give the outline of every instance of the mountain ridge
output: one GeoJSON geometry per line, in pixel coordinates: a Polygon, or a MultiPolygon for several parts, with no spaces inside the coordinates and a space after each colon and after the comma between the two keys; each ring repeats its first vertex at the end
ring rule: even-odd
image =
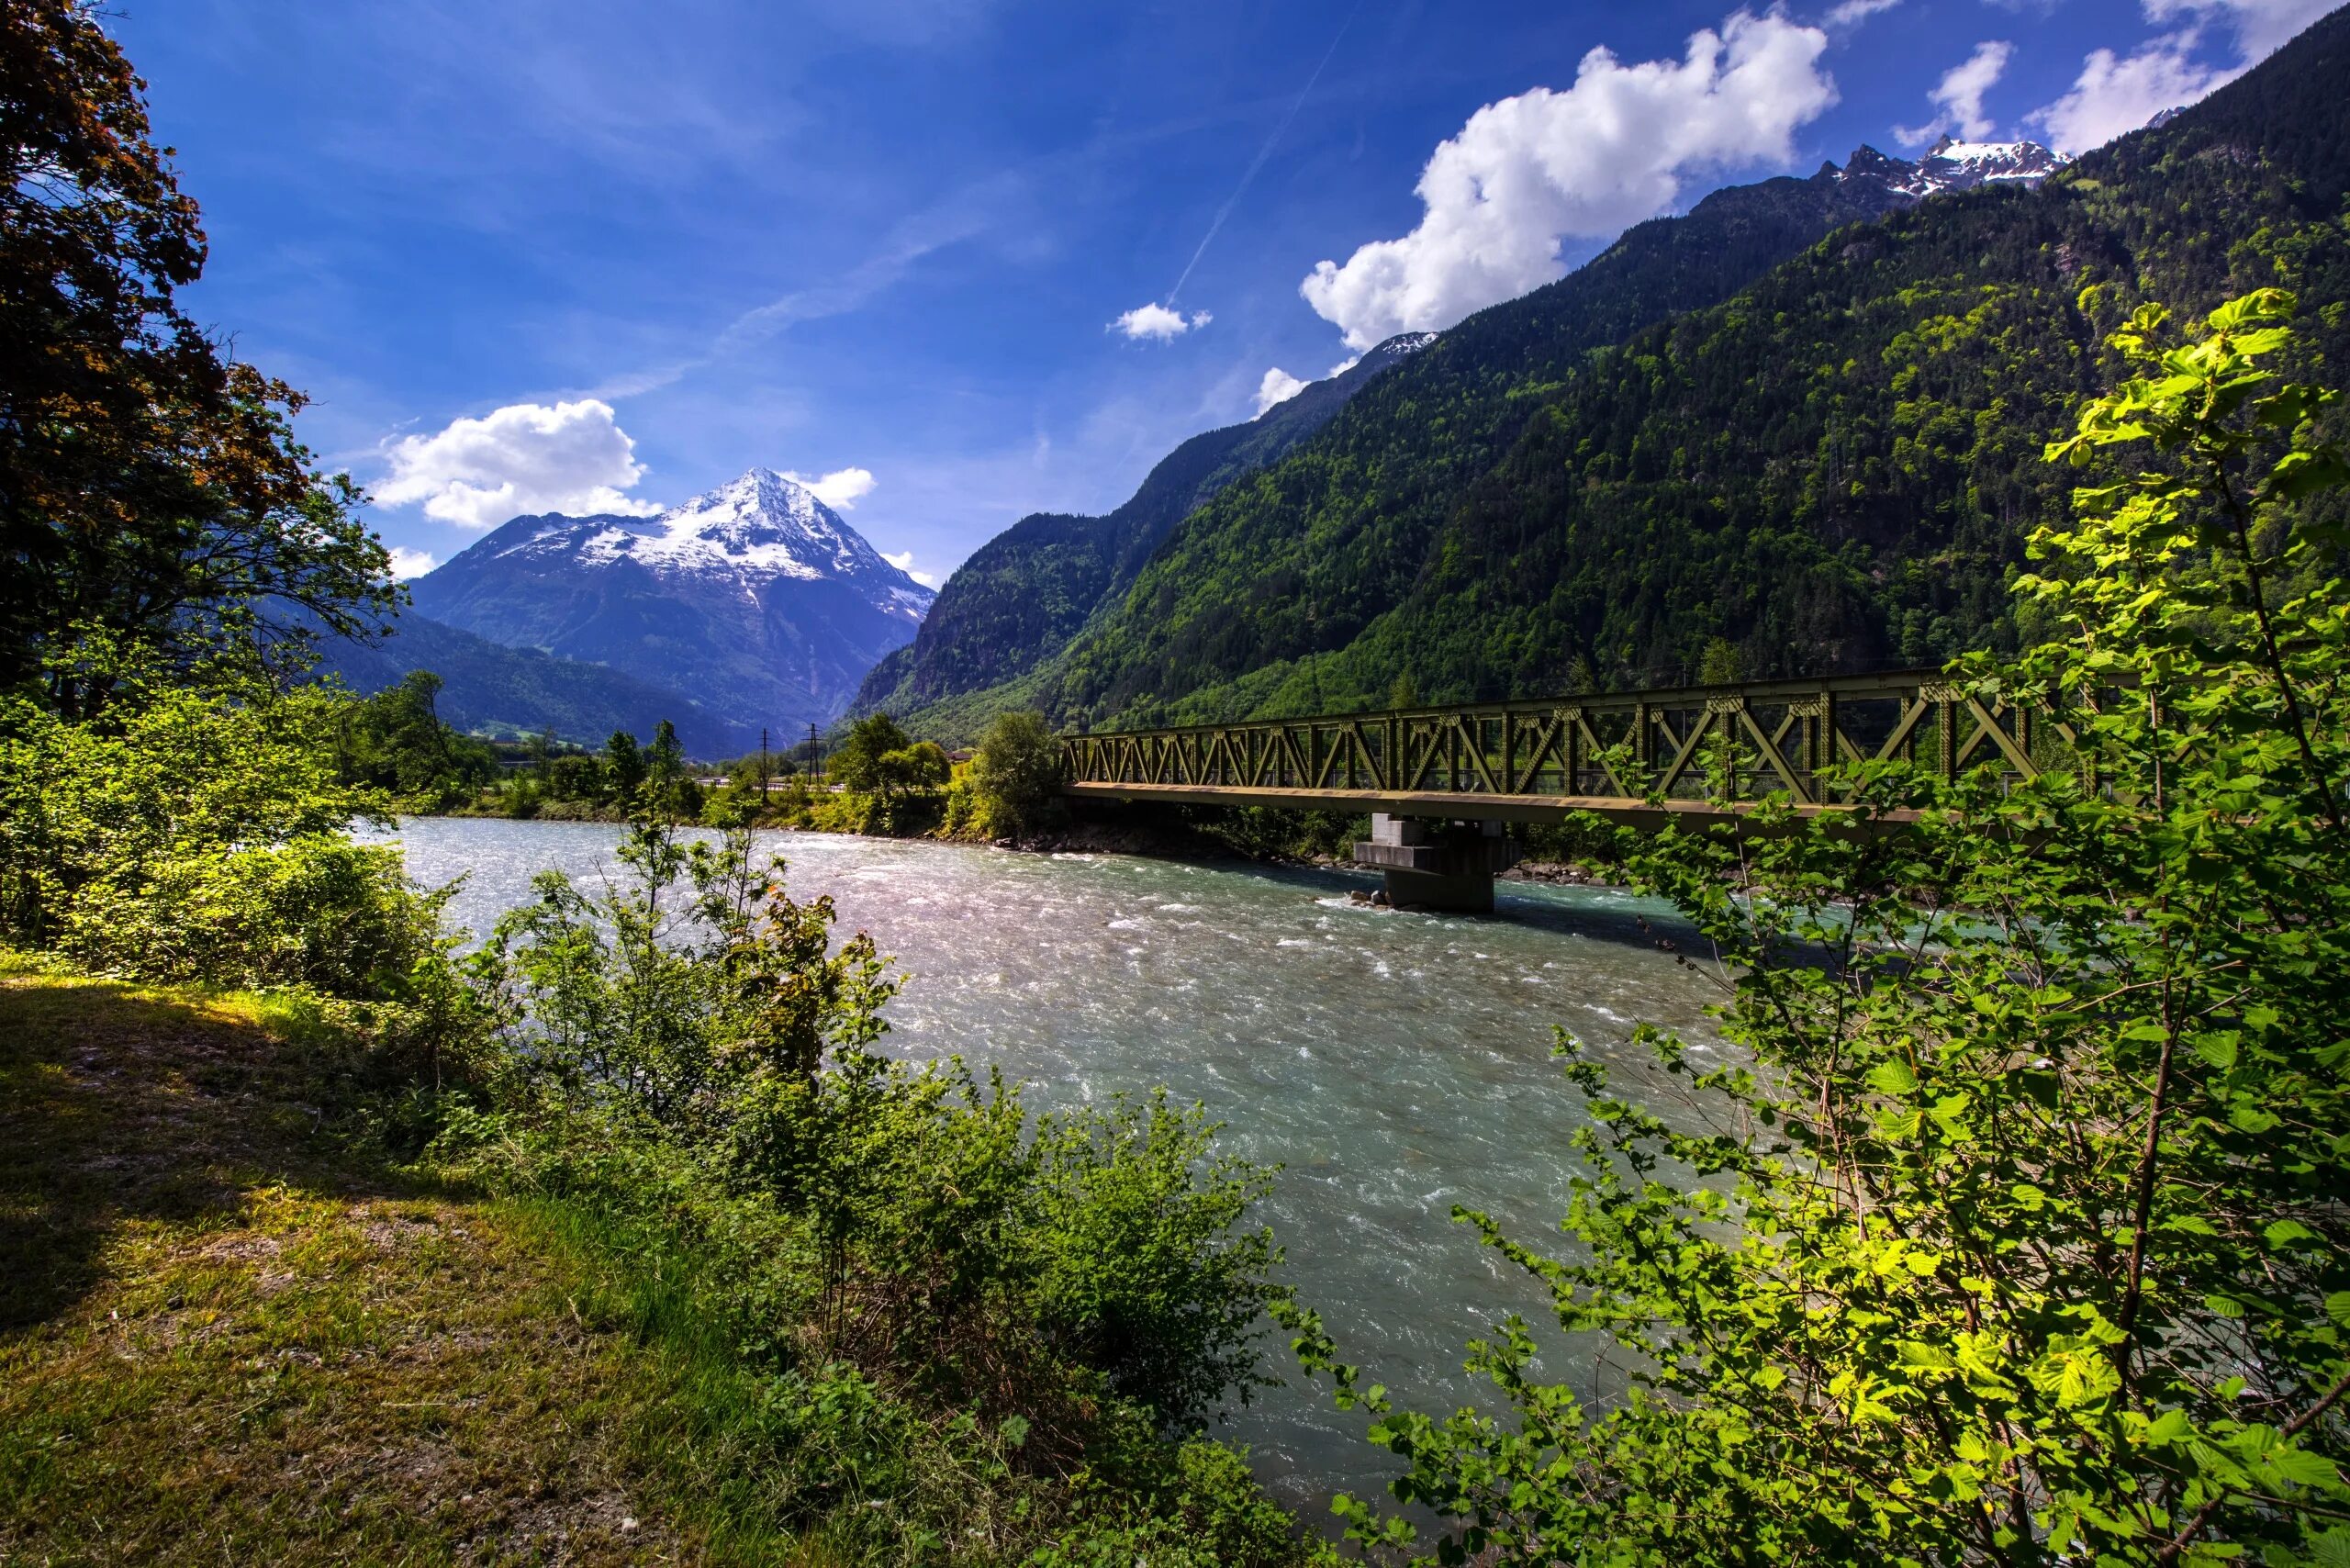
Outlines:
{"type": "MultiPolygon", "coordinates": [[[[1466,473],[1498,456],[1509,435],[1537,406],[1523,391],[1570,375],[1582,355],[1680,310],[1711,303],[1841,226],[1885,214],[1919,199],[1899,187],[1916,180],[1918,166],[1863,147],[1852,172],[1830,162],[1810,177],[1783,176],[1712,191],[1684,214],[1643,221],[1565,278],[1472,315],[1359,391],[1281,457],[1245,476],[1248,486],[1261,486],[1278,470],[1282,487],[1313,491],[1292,498],[1309,512],[1331,493],[1350,490],[1346,510],[1379,509],[1408,514],[1427,503],[1431,492],[1417,483],[1399,488],[1374,478],[1382,456],[1353,433],[1360,426],[1411,418],[1425,404],[1454,404],[1469,388],[1480,411],[1472,425],[1449,424],[1447,469],[1466,473]]],[[[1113,595],[1096,603],[1060,648],[979,670],[987,648],[954,649],[955,622],[936,619],[923,630],[936,666],[957,669],[960,679],[926,689],[900,681],[886,694],[876,689],[901,672],[878,668],[859,695],[859,708],[888,705],[919,730],[950,740],[969,740],[996,711],[1038,703],[1054,707],[1058,671],[1076,646],[1119,607],[1113,595]]],[[[1202,510],[1240,504],[1224,486],[1158,534],[1150,553],[1171,549],[1202,510]]],[[[973,555],[957,575],[987,571],[1000,536],[973,555]]],[[[941,600],[959,591],[951,578],[941,600]]],[[[1125,576],[1130,584],[1148,560],[1125,576]]]]}
{"type": "Polygon", "coordinates": [[[1311,384],[1248,420],[1191,436],[1154,466],[1129,499],[1103,516],[1032,512],[989,540],[952,573],[912,643],[882,658],[862,681],[851,711],[905,711],[1022,675],[1060,647],[1129,582],[1170,529],[1224,486],[1276,458],[1313,433],[1371,380],[1437,340],[1434,333],[1403,333],[1377,344],[1339,373],[1311,384]]]}

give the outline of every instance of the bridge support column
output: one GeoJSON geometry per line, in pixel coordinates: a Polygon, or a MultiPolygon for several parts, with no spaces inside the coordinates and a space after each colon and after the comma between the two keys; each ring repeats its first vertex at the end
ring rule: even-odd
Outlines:
{"type": "Polygon", "coordinates": [[[1382,868],[1387,902],[1397,907],[1456,913],[1490,913],[1494,905],[1494,876],[1516,862],[1516,849],[1500,821],[1461,823],[1373,813],[1371,840],[1356,843],[1355,862],[1382,868]]]}

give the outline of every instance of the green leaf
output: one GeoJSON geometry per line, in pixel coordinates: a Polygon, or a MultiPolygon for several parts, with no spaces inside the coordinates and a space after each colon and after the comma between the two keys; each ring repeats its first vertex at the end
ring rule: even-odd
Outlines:
{"type": "Polygon", "coordinates": [[[2272,1250],[2280,1250],[2298,1241],[2321,1239],[2316,1233],[2294,1220],[2282,1219],[2270,1223],[2263,1231],[2264,1239],[2272,1250]]]}
{"type": "Polygon", "coordinates": [[[1888,1059],[1877,1065],[1867,1076],[1868,1083],[1881,1093],[1892,1098],[1905,1098],[1915,1092],[1919,1085],[1919,1079],[1906,1063],[1898,1059],[1888,1059]]]}

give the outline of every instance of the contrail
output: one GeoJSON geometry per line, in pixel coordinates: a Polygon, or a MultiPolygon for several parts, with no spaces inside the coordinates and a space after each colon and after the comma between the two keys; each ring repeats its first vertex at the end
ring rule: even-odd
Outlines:
{"type": "Polygon", "coordinates": [[[1219,230],[1313,91],[1361,7],[1361,0],[1357,1],[1295,101],[1259,151],[1231,195],[1223,204],[1177,282],[1166,297],[1165,304],[1171,309],[1178,296],[1219,230]]]}

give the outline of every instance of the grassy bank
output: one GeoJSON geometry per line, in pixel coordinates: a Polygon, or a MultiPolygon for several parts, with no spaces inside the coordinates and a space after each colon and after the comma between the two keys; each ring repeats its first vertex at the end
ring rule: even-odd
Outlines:
{"type": "Polygon", "coordinates": [[[1136,1545],[1222,1536],[1237,1560],[1286,1560],[1291,1527],[1224,1450],[1184,1444],[1154,1506],[1108,1475],[1042,1474],[1003,1440],[974,1441],[954,1418],[834,1379],[829,1413],[798,1400],[717,1294],[741,1285],[723,1203],[678,1226],[674,1190],[649,1205],[590,1189],[530,1191],[403,1152],[402,1063],[304,1000],[137,987],[55,974],[0,959],[0,1561],[52,1563],[130,1561],[1020,1562],[1062,1540],[1136,1545]]]}
{"type": "Polygon", "coordinates": [[[0,1220],[11,1265],[0,1279],[0,1559],[38,1563],[162,1559],[259,1562],[512,1560],[643,1561],[738,1555],[732,1548],[790,1545],[748,1536],[697,1499],[696,1473],[711,1469],[722,1445],[672,1418],[692,1369],[630,1331],[582,1249],[547,1246],[544,1221],[523,1207],[453,1191],[393,1160],[354,1107],[369,1056],[302,1005],[46,976],[14,965],[0,970],[0,1220]]]}

